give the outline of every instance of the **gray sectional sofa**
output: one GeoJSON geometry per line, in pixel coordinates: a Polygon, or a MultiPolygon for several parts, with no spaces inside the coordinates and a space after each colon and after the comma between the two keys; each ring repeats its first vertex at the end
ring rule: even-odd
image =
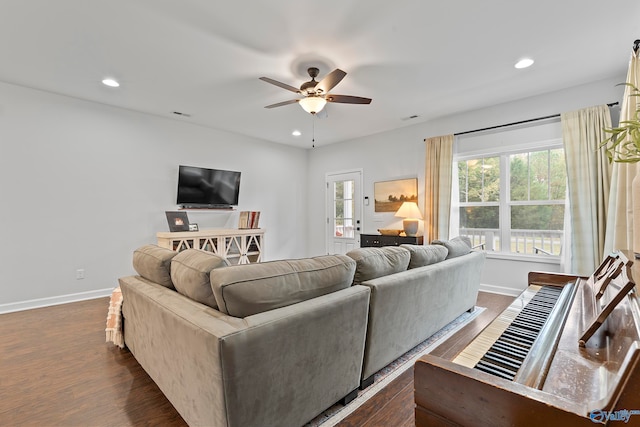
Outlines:
{"type": "Polygon", "coordinates": [[[178,253],[149,244],[134,252],[133,263],[138,275],[119,278],[123,296],[124,338],[127,347],[190,426],[301,426],[337,402],[350,400],[375,372],[429,336],[475,304],[484,254],[464,247],[459,256],[443,245],[373,248],[360,248],[348,254],[230,266],[224,259],[205,251],[189,250],[178,253]]]}
{"type": "Polygon", "coordinates": [[[474,308],[480,283],[480,277],[485,258],[485,252],[473,251],[460,238],[438,244],[422,246],[403,245],[399,247],[367,248],[357,249],[347,254],[358,262],[354,283],[368,287],[371,291],[366,343],[361,388],[371,384],[375,373],[406,352],[425,340],[464,312],[474,308]]]}

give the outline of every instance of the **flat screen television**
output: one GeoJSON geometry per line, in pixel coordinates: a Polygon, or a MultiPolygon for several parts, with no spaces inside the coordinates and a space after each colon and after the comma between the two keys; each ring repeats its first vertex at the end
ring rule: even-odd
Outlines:
{"type": "Polygon", "coordinates": [[[184,208],[230,208],[238,205],[241,172],[179,165],[177,204],[184,208]]]}

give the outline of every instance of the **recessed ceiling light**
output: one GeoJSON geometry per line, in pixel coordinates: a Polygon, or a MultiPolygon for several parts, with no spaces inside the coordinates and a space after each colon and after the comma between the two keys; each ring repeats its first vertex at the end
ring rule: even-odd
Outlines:
{"type": "Polygon", "coordinates": [[[298,137],[296,136],[301,136],[302,133],[298,130],[294,130],[292,133],[292,135],[298,137]]]}
{"type": "Polygon", "coordinates": [[[535,62],[531,59],[529,58],[525,58],[523,59],[522,59],[515,64],[515,68],[520,69],[529,67],[535,62]]]}
{"type": "Polygon", "coordinates": [[[103,84],[110,87],[118,87],[121,85],[114,79],[110,78],[106,78],[102,80],[102,82],[103,84]]]}

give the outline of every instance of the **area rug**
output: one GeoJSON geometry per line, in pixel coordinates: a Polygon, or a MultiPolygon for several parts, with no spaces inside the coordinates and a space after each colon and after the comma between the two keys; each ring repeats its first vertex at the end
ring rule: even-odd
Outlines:
{"type": "Polygon", "coordinates": [[[363,404],[413,365],[423,355],[429,353],[484,311],[485,307],[476,307],[471,313],[465,312],[426,340],[407,352],[378,372],[374,374],[374,383],[364,390],[360,390],[357,397],[351,402],[345,406],[337,404],[328,409],[304,426],[307,427],[330,427],[334,426],[356,410],[363,404]]]}

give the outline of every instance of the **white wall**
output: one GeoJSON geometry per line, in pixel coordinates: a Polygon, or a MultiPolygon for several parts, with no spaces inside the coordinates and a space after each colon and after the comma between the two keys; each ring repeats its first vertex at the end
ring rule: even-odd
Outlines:
{"type": "MultiPolygon", "coordinates": [[[[239,210],[261,210],[260,226],[266,229],[266,259],[294,258],[306,255],[304,235],[307,229],[306,178],[307,151],[180,122],[8,84],[0,83],[0,185],[2,233],[0,251],[2,281],[0,285],[0,312],[107,294],[118,283],[116,278],[133,273],[130,254],[139,245],[156,242],[155,232],[168,230],[164,212],[175,209],[178,164],[182,164],[242,171],[239,210]],[[76,280],[76,269],[85,269],[85,279],[76,280]]],[[[237,227],[237,212],[209,211],[189,211],[189,218],[202,228],[221,227],[237,227]]]]}
{"type": "MultiPolygon", "coordinates": [[[[309,159],[309,194],[324,194],[324,177],[327,172],[363,168],[363,194],[373,200],[373,182],[418,176],[420,207],[424,202],[424,167],[425,157],[424,138],[466,131],[541,117],[622,100],[623,88],[616,85],[626,79],[622,74],[613,78],[475,111],[471,111],[410,126],[394,131],[312,149],[309,159]]],[[[527,286],[527,273],[532,270],[559,271],[559,264],[520,262],[502,259],[488,259],[481,280],[485,289],[512,294],[516,294],[527,286]]],[[[309,240],[308,253],[311,255],[325,253],[324,220],[324,199],[320,197],[309,198],[309,240]]],[[[375,214],[373,203],[364,208],[363,229],[364,233],[375,233],[377,228],[401,228],[401,222],[391,214],[375,214]]]]}
{"type": "MultiPolygon", "coordinates": [[[[140,245],[155,242],[155,232],[168,230],[163,211],[175,209],[177,166],[182,164],[242,171],[242,180],[239,210],[261,210],[261,226],[266,228],[266,259],[294,258],[325,253],[324,180],[327,172],[364,169],[364,194],[373,201],[373,182],[418,176],[421,205],[424,199],[424,138],[522,120],[622,100],[622,88],[614,86],[625,78],[619,77],[498,106],[439,119],[364,138],[306,151],[198,126],[8,84],[0,83],[0,221],[2,225],[1,252],[0,312],[107,294],[116,285],[118,277],[132,273],[131,251],[140,245]],[[85,280],[75,280],[76,269],[85,269],[85,280]]],[[[526,286],[526,272],[535,269],[549,270],[546,265],[523,265],[505,260],[488,260],[482,280],[484,285],[508,292],[526,286]]],[[[189,212],[190,219],[202,227],[236,227],[237,212],[189,212]]],[[[364,210],[363,232],[375,232],[377,228],[400,227],[400,221],[391,214],[374,214],[372,201],[364,210]]]]}

